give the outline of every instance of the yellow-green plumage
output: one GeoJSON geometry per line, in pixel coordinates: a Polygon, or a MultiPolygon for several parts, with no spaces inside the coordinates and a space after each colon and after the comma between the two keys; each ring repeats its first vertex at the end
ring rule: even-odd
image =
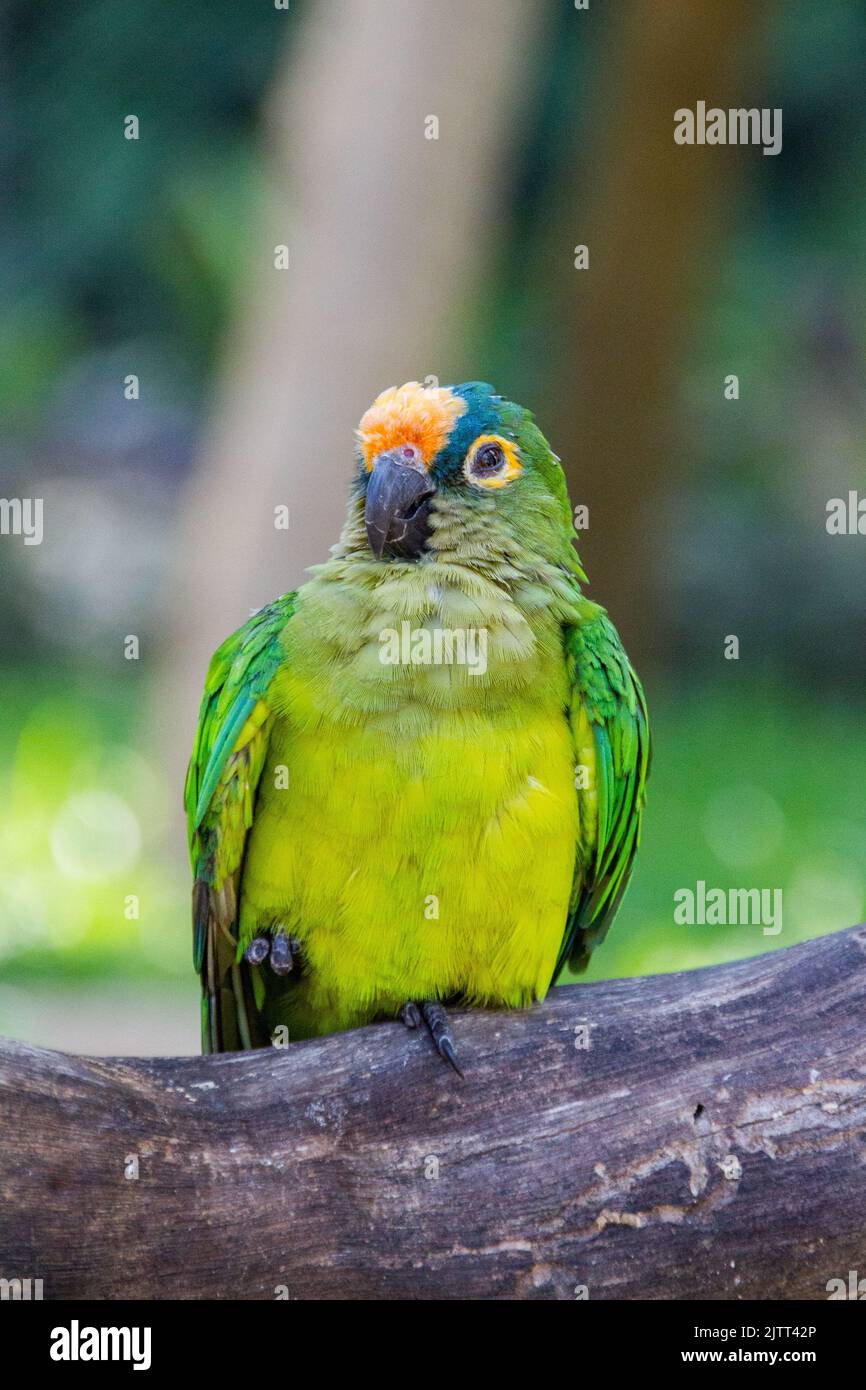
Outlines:
{"type": "MultiPolygon", "coordinates": [[[[527,414],[473,385],[457,422],[428,466],[439,484],[430,505],[428,545],[419,558],[376,559],[365,532],[364,477],[355,491],[340,544],[297,595],[279,600],[221,648],[211,667],[187,788],[196,889],[197,953],[205,990],[205,1046],[211,1049],[262,1043],[279,1023],[296,1039],[395,1015],[408,1000],[459,998],[473,1004],[521,1006],[542,998],[567,955],[579,966],[616,911],[636,848],[648,758],[645,711],[639,687],[604,611],[582,597],[562,474],[527,414]],[[383,662],[383,634],[407,631],[485,634],[484,662],[429,664],[383,662]],[[472,436],[487,438],[492,425],[519,450],[521,474],[506,486],[471,486],[462,463],[472,436]],[[254,935],[279,930],[300,942],[302,968],[286,980],[241,959],[254,935]]],[[[424,396],[410,399],[404,437],[425,440],[412,414],[424,396]]]]}

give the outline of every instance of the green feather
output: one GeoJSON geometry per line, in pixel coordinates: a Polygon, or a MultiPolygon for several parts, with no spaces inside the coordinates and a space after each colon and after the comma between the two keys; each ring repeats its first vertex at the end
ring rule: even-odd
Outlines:
{"type": "Polygon", "coordinates": [[[247,962],[237,959],[239,877],[247,832],[252,822],[254,797],[267,752],[269,717],[241,748],[238,742],[248,720],[264,698],[284,656],[281,636],[294,610],[295,594],[287,594],[262,609],[220,646],[210,664],[184,790],[193,874],[193,956],[202,980],[202,1035],[205,1052],[251,1047],[262,1041],[255,1017],[259,987],[247,962]]]}
{"type": "Polygon", "coordinates": [[[591,868],[577,855],[574,905],[567,924],[554,979],[567,963],[574,972],[585,968],[594,947],[602,941],[615,916],[627,888],[639,839],[651,755],[648,719],[643,690],[627,658],[613,625],[602,608],[585,602],[581,607],[582,621],[566,632],[566,648],[572,672],[573,693],[572,720],[582,706],[593,725],[596,759],[597,829],[591,868]]]}

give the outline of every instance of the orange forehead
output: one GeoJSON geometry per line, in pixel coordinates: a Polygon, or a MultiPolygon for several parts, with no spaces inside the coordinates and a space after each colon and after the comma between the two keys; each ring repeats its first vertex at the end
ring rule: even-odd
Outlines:
{"type": "Polygon", "coordinates": [[[414,444],[421,452],[425,466],[429,467],[432,461],[446,443],[456,421],[466,410],[467,402],[444,387],[425,387],[414,381],[402,386],[389,388],[381,393],[362,417],[357,432],[367,469],[371,471],[376,457],[385,450],[404,444],[414,444]]]}

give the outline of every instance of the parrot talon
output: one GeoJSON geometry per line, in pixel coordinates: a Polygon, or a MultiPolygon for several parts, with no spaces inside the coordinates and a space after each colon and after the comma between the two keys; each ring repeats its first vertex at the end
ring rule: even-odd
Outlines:
{"type": "Polygon", "coordinates": [[[400,1014],[400,1018],[406,1027],[413,1030],[419,1028],[421,1024],[421,1014],[416,1003],[410,1000],[401,1007],[400,1014]]]}
{"type": "Polygon", "coordinates": [[[277,976],[286,976],[299,967],[300,943],[296,938],[291,938],[284,932],[278,932],[271,935],[262,934],[255,936],[244,952],[244,960],[253,965],[261,965],[268,957],[271,969],[277,976]]]}
{"type": "Polygon", "coordinates": [[[446,1059],[459,1076],[463,1079],[463,1073],[457,1061],[453,1040],[446,1011],[442,1004],[437,1001],[428,1000],[421,1003],[421,1011],[429,1029],[435,1045],[440,1055],[446,1059]]]}
{"type": "Polygon", "coordinates": [[[270,950],[270,965],[273,972],[279,976],[285,976],[292,972],[296,963],[295,956],[300,947],[296,939],[290,937],[284,932],[278,932],[273,935],[270,950]]]}

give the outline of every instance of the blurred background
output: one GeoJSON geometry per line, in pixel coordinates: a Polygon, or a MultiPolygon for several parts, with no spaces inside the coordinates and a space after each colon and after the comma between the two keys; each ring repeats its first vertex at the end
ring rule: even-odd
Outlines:
{"type": "Polygon", "coordinates": [[[0,230],[0,493],[45,501],[42,545],[0,535],[0,1032],[73,1051],[163,1053],[198,1050],[198,990],[191,964],[182,780],[209,653],[254,608],[296,584],[337,538],[352,464],[352,431],[368,402],[387,385],[434,375],[443,383],[481,377],[534,410],[590,516],[580,546],[595,598],[607,605],[645,681],[656,740],[643,848],[625,906],[589,978],[691,968],[779,947],[860,921],[866,895],[866,596],[863,535],[827,535],[827,500],[866,488],[864,466],[866,311],[866,11],[859,0],[593,2],[582,12],[569,0],[306,0],[79,2],[66,8],[7,0],[0,16],[0,175],[6,195],[0,230]],[[783,149],[676,146],[673,112],[702,100],[711,105],[783,108],[783,149]],[[696,884],[784,890],[784,929],[675,925],[673,894],[696,884]],[[274,529],[277,505],[289,506],[289,530],[274,529]],[[739,637],[739,660],[724,658],[728,636],[739,637]],[[725,399],[728,375],[739,377],[739,399],[725,399]],[[589,267],[576,269],[576,246],[589,247],[589,267]]]}

